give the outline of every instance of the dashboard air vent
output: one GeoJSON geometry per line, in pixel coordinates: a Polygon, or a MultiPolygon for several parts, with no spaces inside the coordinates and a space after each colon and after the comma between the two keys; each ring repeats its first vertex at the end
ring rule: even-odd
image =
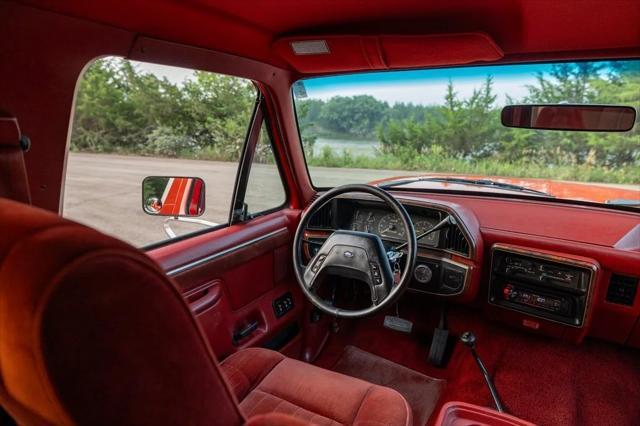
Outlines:
{"type": "Polygon", "coordinates": [[[448,235],[447,248],[452,251],[460,253],[466,256],[470,256],[469,249],[469,244],[461,230],[456,226],[451,226],[448,231],[448,235]]]}
{"type": "Polygon", "coordinates": [[[332,203],[326,204],[311,217],[309,221],[309,227],[319,229],[332,229],[332,203]]]}
{"type": "Polygon", "coordinates": [[[625,276],[624,275],[612,274],[607,291],[606,297],[606,301],[617,304],[632,306],[637,292],[639,279],[635,277],[625,276]]]}

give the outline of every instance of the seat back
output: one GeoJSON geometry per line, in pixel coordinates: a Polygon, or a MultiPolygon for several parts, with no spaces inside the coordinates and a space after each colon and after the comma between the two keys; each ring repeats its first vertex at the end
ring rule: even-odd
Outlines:
{"type": "Polygon", "coordinates": [[[6,199],[0,199],[0,342],[0,402],[19,424],[90,424],[94,425],[141,424],[239,425],[244,422],[234,397],[222,377],[215,358],[200,328],[174,285],[152,260],[138,250],[122,242],[48,212],[6,199]]]}
{"type": "Polygon", "coordinates": [[[18,124],[17,119],[8,117],[0,117],[0,197],[9,198],[23,203],[30,204],[31,202],[29,187],[24,159],[24,151],[28,149],[28,138],[22,136],[18,124]]]}

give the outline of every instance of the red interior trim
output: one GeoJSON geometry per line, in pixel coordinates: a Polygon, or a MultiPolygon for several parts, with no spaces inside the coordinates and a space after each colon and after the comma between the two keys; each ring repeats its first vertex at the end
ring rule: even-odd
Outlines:
{"type": "Polygon", "coordinates": [[[408,35],[388,35],[374,36],[352,35],[319,35],[296,37],[286,37],[276,40],[273,45],[273,50],[296,70],[302,73],[333,72],[343,71],[392,69],[466,64],[478,62],[495,61],[500,59],[505,55],[491,37],[483,33],[460,33],[458,34],[408,35]],[[330,53],[298,55],[293,51],[292,42],[325,40],[330,53]]]}

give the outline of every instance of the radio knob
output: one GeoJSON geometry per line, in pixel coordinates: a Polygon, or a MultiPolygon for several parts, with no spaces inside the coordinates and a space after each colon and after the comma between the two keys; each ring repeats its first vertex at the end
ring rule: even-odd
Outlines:
{"type": "Polygon", "coordinates": [[[430,282],[433,276],[432,270],[427,265],[423,264],[419,264],[414,270],[414,276],[415,280],[422,284],[426,284],[430,282]]]}
{"type": "Polygon", "coordinates": [[[517,292],[513,287],[512,285],[508,285],[503,288],[503,291],[504,299],[509,300],[515,299],[517,296],[517,292]]]}

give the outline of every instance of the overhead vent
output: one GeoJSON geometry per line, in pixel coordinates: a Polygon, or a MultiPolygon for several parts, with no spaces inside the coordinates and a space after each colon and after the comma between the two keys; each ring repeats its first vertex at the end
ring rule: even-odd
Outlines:
{"type": "Polygon", "coordinates": [[[458,226],[452,226],[448,229],[447,242],[447,248],[452,251],[459,253],[465,256],[469,256],[469,244],[466,238],[458,226]]]}
{"type": "Polygon", "coordinates": [[[617,304],[632,306],[637,292],[638,286],[639,278],[635,277],[627,276],[616,274],[612,274],[607,291],[606,297],[606,301],[617,304]]]}
{"type": "Polygon", "coordinates": [[[321,208],[310,218],[309,223],[309,228],[322,229],[332,229],[333,227],[332,218],[333,214],[332,203],[328,203],[321,208]]]}

